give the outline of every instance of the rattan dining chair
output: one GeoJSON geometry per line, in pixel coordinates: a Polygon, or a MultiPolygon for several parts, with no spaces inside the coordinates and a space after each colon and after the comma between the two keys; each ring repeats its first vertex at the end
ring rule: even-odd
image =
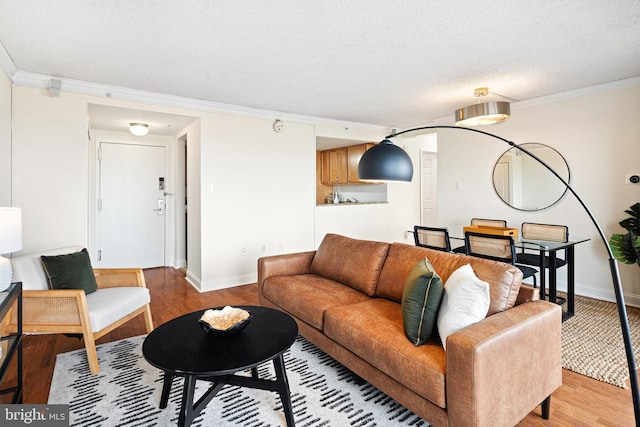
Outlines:
{"type": "MultiPolygon", "coordinates": [[[[568,227],[563,225],[540,224],[534,223],[523,223],[521,229],[521,235],[523,239],[548,241],[557,242],[568,242],[568,227]]],[[[544,265],[540,265],[540,258],[539,253],[525,252],[523,248],[523,252],[517,254],[517,262],[523,264],[535,266],[542,268],[549,268],[549,257],[544,255],[543,259],[544,265]]],[[[566,259],[556,258],[556,267],[561,267],[567,264],[566,259]]]]}
{"type": "Polygon", "coordinates": [[[537,287],[536,273],[538,273],[538,269],[525,265],[516,264],[516,250],[514,240],[512,236],[487,234],[467,231],[465,234],[465,247],[467,255],[509,263],[515,266],[521,270],[523,274],[523,279],[532,277],[534,287],[537,287]]]}
{"type": "MultiPolygon", "coordinates": [[[[569,234],[567,226],[561,225],[530,223],[524,222],[521,227],[521,238],[529,240],[536,240],[556,242],[567,242],[569,234]]],[[[550,260],[549,256],[543,255],[541,264],[540,251],[530,252],[525,252],[524,248],[516,257],[516,262],[520,264],[528,265],[537,267],[541,269],[548,269],[550,265],[550,260]]],[[[556,268],[567,265],[566,259],[556,257],[556,268]]],[[[541,298],[544,297],[545,290],[541,290],[541,298]]]]}
{"type": "Polygon", "coordinates": [[[450,240],[448,230],[447,228],[430,227],[422,226],[414,226],[414,235],[415,245],[418,246],[447,252],[451,252],[450,240]]]}

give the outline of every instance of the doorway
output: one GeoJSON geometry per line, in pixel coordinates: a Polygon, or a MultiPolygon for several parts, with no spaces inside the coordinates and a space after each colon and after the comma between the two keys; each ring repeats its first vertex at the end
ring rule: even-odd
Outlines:
{"type": "Polygon", "coordinates": [[[426,226],[438,226],[437,207],[437,152],[421,151],[421,225],[426,226]]]}
{"type": "Polygon", "coordinates": [[[165,189],[167,185],[167,147],[158,145],[143,145],[126,143],[100,142],[98,149],[98,187],[96,253],[95,267],[106,268],[148,268],[165,266],[166,210],[165,189]]]}

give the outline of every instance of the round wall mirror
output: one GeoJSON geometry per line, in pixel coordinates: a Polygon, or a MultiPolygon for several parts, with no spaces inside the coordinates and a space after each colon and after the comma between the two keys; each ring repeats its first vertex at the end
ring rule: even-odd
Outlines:
{"type": "MultiPolygon", "coordinates": [[[[552,173],[532,157],[516,147],[512,147],[499,158],[494,167],[493,180],[495,191],[504,202],[516,209],[527,211],[533,211],[545,209],[557,203],[567,191],[567,187],[552,173]]],[[[521,146],[545,162],[568,183],[570,176],[568,164],[562,155],[554,149],[543,144],[535,143],[526,143],[521,146]]]]}

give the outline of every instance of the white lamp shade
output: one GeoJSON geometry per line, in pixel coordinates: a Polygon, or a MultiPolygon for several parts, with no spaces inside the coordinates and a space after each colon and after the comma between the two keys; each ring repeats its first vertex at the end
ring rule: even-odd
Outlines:
{"type": "Polygon", "coordinates": [[[21,209],[14,207],[0,207],[0,254],[7,254],[18,251],[22,249],[22,230],[21,209]]]}

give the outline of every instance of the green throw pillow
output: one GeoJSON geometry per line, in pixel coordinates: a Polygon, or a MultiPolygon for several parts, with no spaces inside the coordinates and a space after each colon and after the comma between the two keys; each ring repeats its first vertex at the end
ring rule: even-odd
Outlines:
{"type": "Polygon", "coordinates": [[[42,263],[48,283],[50,289],[83,289],[87,295],[97,290],[97,284],[88,253],[86,249],[82,249],[82,251],[74,253],[54,256],[41,256],[42,263]]]}
{"type": "Polygon", "coordinates": [[[436,324],[437,315],[443,295],[443,284],[441,279],[434,270],[429,260],[425,258],[418,263],[413,269],[408,277],[404,290],[401,304],[404,330],[407,337],[415,346],[422,345],[428,340],[432,333],[436,324]]]}

